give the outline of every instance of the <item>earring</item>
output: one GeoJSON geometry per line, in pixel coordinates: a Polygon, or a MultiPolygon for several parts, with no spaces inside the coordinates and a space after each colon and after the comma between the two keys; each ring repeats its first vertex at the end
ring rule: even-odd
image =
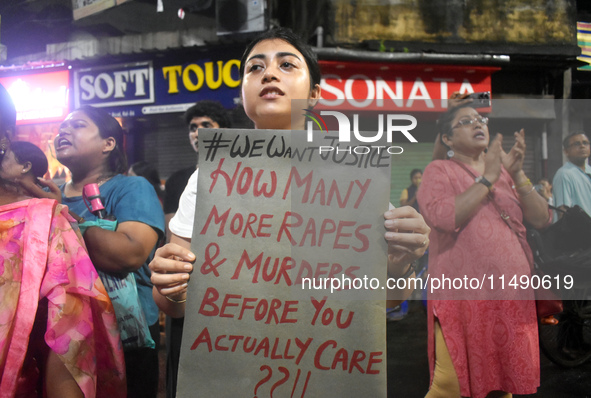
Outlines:
{"type": "Polygon", "coordinates": [[[451,149],[447,151],[447,156],[450,158],[452,158],[455,154],[453,150],[451,149]]]}

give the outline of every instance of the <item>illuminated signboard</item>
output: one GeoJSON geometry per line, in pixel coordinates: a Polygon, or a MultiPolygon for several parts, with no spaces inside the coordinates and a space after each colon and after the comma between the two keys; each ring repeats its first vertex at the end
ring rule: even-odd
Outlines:
{"type": "Polygon", "coordinates": [[[53,72],[5,77],[0,77],[0,82],[7,90],[11,96],[15,105],[17,112],[17,125],[61,121],[65,118],[69,111],[69,71],[64,70],[53,72]]]}
{"type": "Polygon", "coordinates": [[[83,105],[90,105],[99,107],[120,106],[138,104],[147,104],[155,102],[153,69],[151,61],[134,63],[81,69],[74,72],[74,89],[75,107],[77,108],[83,105]]]}
{"type": "Polygon", "coordinates": [[[73,96],[74,108],[86,105],[104,108],[114,116],[127,117],[165,113],[183,112],[197,101],[206,99],[218,101],[228,109],[234,108],[239,94],[239,60],[235,58],[239,54],[235,52],[219,58],[218,52],[199,53],[197,62],[188,55],[189,60],[181,59],[172,64],[159,62],[154,66],[152,61],[147,61],[123,64],[95,66],[75,70],[73,78],[73,96]]]}
{"type": "Polygon", "coordinates": [[[329,61],[320,61],[322,72],[322,96],[317,109],[326,109],[335,108],[351,110],[403,111],[407,110],[431,112],[444,112],[447,108],[447,100],[453,92],[467,93],[491,91],[491,74],[499,69],[495,67],[483,67],[444,65],[398,64],[329,61]]]}

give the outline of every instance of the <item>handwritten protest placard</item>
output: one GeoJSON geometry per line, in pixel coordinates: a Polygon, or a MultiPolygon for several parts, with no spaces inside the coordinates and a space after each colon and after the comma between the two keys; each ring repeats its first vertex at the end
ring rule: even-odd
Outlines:
{"type": "Polygon", "coordinates": [[[200,130],[201,151],[195,223],[191,248],[198,256],[189,286],[177,388],[178,397],[337,397],[386,396],[385,282],[386,276],[386,243],[384,239],[383,214],[388,208],[390,169],[390,155],[375,148],[353,152],[319,151],[318,142],[307,142],[305,132],[246,130],[200,130]]]}

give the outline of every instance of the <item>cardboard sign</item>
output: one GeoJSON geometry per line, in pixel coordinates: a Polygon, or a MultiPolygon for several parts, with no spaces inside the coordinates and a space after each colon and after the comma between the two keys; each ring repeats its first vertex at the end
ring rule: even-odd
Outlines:
{"type": "Polygon", "coordinates": [[[320,152],[318,147],[337,138],[318,133],[310,143],[306,131],[242,130],[200,130],[201,151],[196,211],[191,250],[198,256],[189,286],[177,388],[177,397],[308,397],[359,396],[386,397],[386,346],[385,313],[386,245],[383,213],[389,208],[390,155],[375,142],[371,147],[341,146],[341,151],[320,152]]]}

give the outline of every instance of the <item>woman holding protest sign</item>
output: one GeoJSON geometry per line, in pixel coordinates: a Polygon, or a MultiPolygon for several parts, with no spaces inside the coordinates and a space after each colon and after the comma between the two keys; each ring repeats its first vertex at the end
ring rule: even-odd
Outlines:
{"type": "MultiPolygon", "coordinates": [[[[108,292],[115,294],[122,303],[116,310],[121,332],[126,331],[122,321],[136,320],[133,325],[143,331],[122,339],[124,345],[128,384],[128,397],[155,397],[157,393],[158,377],[158,353],[154,346],[159,340],[158,309],[153,300],[149,269],[147,264],[158,240],[164,235],[164,217],[161,205],[154,190],[147,180],[141,177],[130,177],[123,175],[127,170],[127,161],[123,146],[123,130],[117,121],[104,110],[87,106],[71,112],[62,123],[54,144],[58,160],[70,169],[73,179],[61,187],[63,194],[63,203],[87,221],[82,227],[92,224],[86,228],[83,235],[91,258],[96,268],[102,272],[101,277],[112,285],[108,292]],[[103,228],[110,220],[102,219],[88,208],[83,196],[84,188],[89,184],[97,184],[106,212],[117,220],[111,223],[112,230],[103,228]],[[133,285],[134,280],[137,287],[130,290],[118,289],[123,285],[133,285]],[[134,273],[130,281],[120,282],[130,273],[134,273]]],[[[117,302],[112,295],[113,302],[117,306],[117,302]]]]}
{"type": "MultiPolygon", "coordinates": [[[[321,74],[316,56],[306,44],[288,29],[277,29],[261,34],[248,45],[242,57],[240,71],[242,82],[242,95],[244,110],[257,129],[304,129],[304,115],[296,123],[292,119],[292,99],[307,99],[309,107],[313,107],[320,98],[321,91],[320,84],[321,74]]],[[[152,279],[155,286],[154,296],[161,309],[173,316],[180,317],[184,315],[184,303],[186,299],[186,289],[195,255],[189,251],[194,219],[197,176],[197,172],[191,177],[181,200],[179,210],[171,222],[172,242],[159,249],[150,266],[153,272],[152,279]]],[[[413,275],[412,262],[423,255],[428,246],[430,230],[421,216],[410,206],[389,210],[384,214],[386,231],[384,236],[388,243],[388,275],[392,277],[408,276],[413,275]]]]}
{"type": "Polygon", "coordinates": [[[516,275],[531,276],[532,254],[526,240],[524,221],[539,229],[549,221],[548,204],[535,190],[523,170],[525,139],[523,130],[515,133],[515,144],[507,154],[503,151],[500,133],[489,143],[488,118],[482,116],[466,100],[458,104],[439,119],[441,143],[448,149],[447,160],[434,160],[425,170],[418,196],[422,214],[432,228],[429,264],[431,280],[440,280],[444,276],[453,281],[478,276],[488,278],[481,290],[470,282],[470,289],[450,288],[439,296],[430,292],[428,309],[429,319],[429,356],[433,383],[427,397],[510,397],[511,393],[532,395],[538,387],[540,374],[536,309],[533,291],[501,287],[497,282],[516,275]]]}
{"type": "MultiPolygon", "coordinates": [[[[303,114],[295,122],[292,118],[292,100],[307,101],[307,107],[312,108],[320,98],[320,69],[315,55],[310,48],[289,30],[277,29],[263,34],[249,44],[242,57],[240,73],[242,81],[242,97],[245,112],[258,129],[288,130],[304,128],[304,118],[303,114]]],[[[189,251],[195,214],[197,171],[191,178],[181,198],[179,208],[170,225],[172,233],[171,243],[159,249],[150,266],[153,272],[152,279],[155,286],[154,297],[162,310],[174,317],[184,317],[187,285],[195,255],[189,251]]],[[[394,278],[410,276],[414,273],[410,264],[424,253],[428,245],[428,237],[429,229],[420,215],[411,207],[390,210],[385,214],[387,231],[385,237],[389,243],[389,275],[394,278]]]]}

